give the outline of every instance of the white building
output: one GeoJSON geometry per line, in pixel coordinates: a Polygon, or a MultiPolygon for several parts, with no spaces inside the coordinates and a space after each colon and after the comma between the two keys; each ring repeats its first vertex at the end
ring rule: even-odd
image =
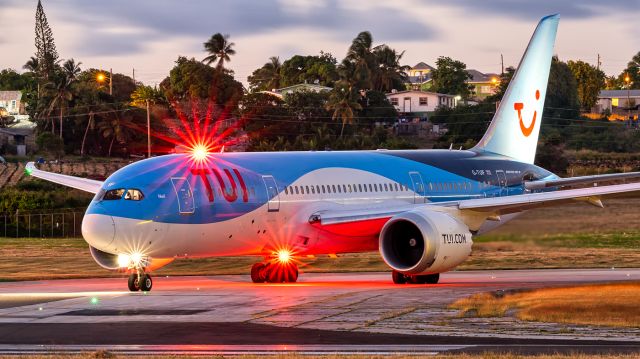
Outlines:
{"type": "Polygon", "coordinates": [[[599,95],[596,105],[595,112],[600,113],[604,111],[608,111],[612,113],[616,112],[616,110],[624,109],[625,110],[630,107],[634,108],[640,104],[640,90],[636,89],[629,90],[623,89],[625,90],[602,90],[599,95]]]}
{"type": "Polygon", "coordinates": [[[456,97],[452,95],[416,90],[408,90],[406,91],[397,91],[386,94],[386,97],[399,113],[406,114],[413,114],[418,117],[426,117],[427,113],[434,111],[439,107],[453,107],[457,105],[456,97]]]}
{"type": "Polygon", "coordinates": [[[25,114],[24,105],[21,100],[22,96],[22,91],[0,91],[0,112],[5,112],[9,115],[21,115],[25,114]]]}

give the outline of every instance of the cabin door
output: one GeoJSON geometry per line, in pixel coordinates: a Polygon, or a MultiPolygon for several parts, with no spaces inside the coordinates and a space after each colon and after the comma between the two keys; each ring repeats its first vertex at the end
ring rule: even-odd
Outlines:
{"type": "Polygon", "coordinates": [[[280,203],[279,198],[279,191],[276,183],[274,177],[270,175],[265,175],[267,176],[262,176],[265,186],[267,194],[268,202],[268,212],[275,212],[279,211],[279,207],[280,203]]]}
{"type": "Polygon", "coordinates": [[[504,196],[508,195],[508,191],[507,182],[506,176],[503,170],[496,170],[496,174],[498,178],[498,184],[500,188],[500,192],[499,194],[500,196],[504,196]]]}
{"type": "Polygon", "coordinates": [[[195,213],[195,207],[193,194],[190,183],[186,177],[180,177],[176,178],[171,178],[172,184],[177,197],[179,213],[185,215],[189,215],[195,213]]]}
{"type": "Polygon", "coordinates": [[[410,177],[414,192],[414,203],[425,203],[425,187],[420,173],[416,172],[409,172],[410,177]]]}

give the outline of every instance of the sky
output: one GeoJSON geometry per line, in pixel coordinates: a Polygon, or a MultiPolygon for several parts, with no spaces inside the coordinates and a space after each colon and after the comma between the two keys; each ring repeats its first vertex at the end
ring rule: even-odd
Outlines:
{"type": "MultiPolygon", "coordinates": [[[[278,56],[283,61],[295,54],[316,55],[322,51],[331,53],[340,60],[344,56],[351,41],[361,31],[371,31],[375,45],[384,43],[399,51],[405,51],[401,63],[412,66],[421,61],[433,65],[439,56],[448,56],[465,62],[468,68],[486,72],[500,72],[500,54],[504,56],[504,66],[517,64],[538,21],[544,15],[560,13],[561,19],[555,50],[561,60],[582,60],[595,65],[599,53],[601,57],[601,68],[609,75],[619,75],[634,54],[640,50],[640,0],[447,0],[260,0],[42,0],[60,57],[83,62],[81,68],[101,68],[131,75],[134,68],[136,79],[150,85],[158,84],[166,77],[179,55],[204,59],[203,43],[214,33],[229,34],[237,53],[227,66],[235,72],[236,79],[246,84],[246,78],[272,56],[278,56]]],[[[0,0],[0,68],[13,68],[22,72],[21,66],[34,54],[34,20],[37,0],[0,0]]]]}

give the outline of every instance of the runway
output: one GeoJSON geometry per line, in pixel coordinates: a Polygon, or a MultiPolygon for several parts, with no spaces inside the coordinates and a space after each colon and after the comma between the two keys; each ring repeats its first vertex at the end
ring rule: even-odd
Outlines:
{"type": "Polygon", "coordinates": [[[573,284],[640,280],[640,269],[599,269],[591,270],[462,271],[443,274],[439,285],[392,285],[389,273],[302,274],[296,284],[252,284],[248,276],[178,277],[156,277],[150,294],[126,292],[126,278],[95,279],[0,283],[0,354],[57,351],[83,351],[105,349],[134,354],[163,353],[273,353],[285,351],[299,351],[309,353],[431,353],[493,350],[524,352],[577,351],[598,353],[611,351],[626,352],[640,350],[640,328],[614,328],[519,321],[512,317],[490,318],[464,318],[447,306],[456,299],[480,292],[505,291],[573,284]]]}

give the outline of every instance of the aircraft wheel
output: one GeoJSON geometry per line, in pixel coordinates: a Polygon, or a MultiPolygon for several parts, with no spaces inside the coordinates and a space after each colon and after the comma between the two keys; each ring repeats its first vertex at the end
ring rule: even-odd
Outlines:
{"type": "Polygon", "coordinates": [[[140,290],[144,292],[149,292],[152,288],[153,282],[150,275],[149,274],[145,274],[141,276],[140,285],[140,290]]]}
{"type": "Polygon", "coordinates": [[[394,284],[403,284],[407,283],[407,279],[405,275],[395,270],[393,270],[392,273],[392,279],[394,284]]]}
{"type": "Polygon", "coordinates": [[[439,275],[437,272],[436,274],[422,275],[420,275],[412,276],[411,281],[412,283],[417,284],[437,284],[439,280],[439,275]]]}
{"type": "Polygon", "coordinates": [[[266,279],[264,274],[265,270],[265,264],[260,262],[254,264],[251,269],[251,278],[253,283],[264,283],[266,279]]]}
{"type": "Polygon", "coordinates": [[[140,285],[138,275],[135,273],[131,273],[128,279],[128,287],[131,292],[135,292],[140,290],[140,285]]]}

